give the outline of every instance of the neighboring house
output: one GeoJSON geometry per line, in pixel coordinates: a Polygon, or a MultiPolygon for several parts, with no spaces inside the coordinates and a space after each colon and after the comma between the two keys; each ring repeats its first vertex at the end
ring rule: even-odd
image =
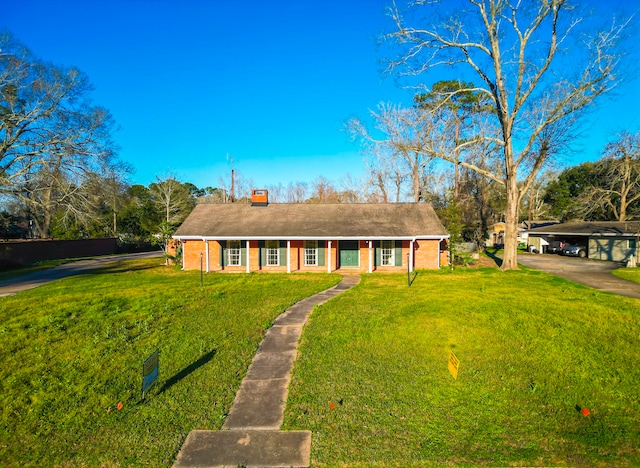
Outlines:
{"type": "MultiPolygon", "coordinates": [[[[491,225],[491,230],[489,234],[489,239],[486,240],[486,247],[497,246],[503,246],[505,242],[505,230],[506,222],[499,222],[491,225]]],[[[519,223],[518,228],[518,235],[517,239],[519,243],[524,242],[522,235],[524,229],[519,223]]]]}
{"type": "Polygon", "coordinates": [[[447,241],[449,236],[430,204],[269,204],[266,200],[266,191],[254,191],[253,204],[198,204],[172,237],[182,244],[183,269],[189,270],[201,268],[206,271],[252,272],[261,271],[288,272],[333,272],[337,270],[346,272],[403,271],[416,269],[437,269],[443,264],[448,264],[447,241]]]}
{"type": "MultiPolygon", "coordinates": [[[[525,221],[518,224],[518,232],[517,239],[518,243],[528,243],[528,229],[542,226],[546,226],[559,223],[557,221],[525,221]]],[[[505,222],[499,222],[492,225],[489,237],[486,242],[487,247],[495,246],[504,244],[505,228],[505,222]]]]}
{"type": "Polygon", "coordinates": [[[632,254],[636,260],[638,256],[638,239],[640,235],[640,221],[631,221],[627,222],[578,222],[557,224],[528,230],[530,238],[541,238],[550,243],[557,242],[580,245],[587,248],[587,256],[592,259],[615,261],[630,261],[632,254]]]}

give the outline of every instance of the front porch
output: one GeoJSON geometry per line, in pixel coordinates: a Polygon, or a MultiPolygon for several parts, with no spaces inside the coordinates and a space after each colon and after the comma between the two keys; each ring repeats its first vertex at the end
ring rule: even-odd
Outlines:
{"type": "Polygon", "coordinates": [[[416,268],[439,268],[443,260],[448,263],[447,253],[442,239],[373,239],[369,240],[357,239],[315,239],[309,240],[297,239],[287,240],[261,239],[205,239],[194,239],[182,240],[182,266],[184,270],[201,269],[206,272],[302,272],[353,273],[357,274],[377,271],[398,272],[407,270],[412,271],[416,268]]]}

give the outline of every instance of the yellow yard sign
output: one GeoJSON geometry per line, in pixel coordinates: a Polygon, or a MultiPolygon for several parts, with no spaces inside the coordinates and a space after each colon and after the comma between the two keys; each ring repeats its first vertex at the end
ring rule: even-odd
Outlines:
{"type": "Polygon", "coordinates": [[[448,364],[448,368],[451,374],[456,381],[457,379],[459,364],[459,360],[451,350],[450,352],[448,364]]]}

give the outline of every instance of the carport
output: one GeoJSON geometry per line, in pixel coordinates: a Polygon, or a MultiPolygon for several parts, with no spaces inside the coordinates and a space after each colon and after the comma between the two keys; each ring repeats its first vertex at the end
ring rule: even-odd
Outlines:
{"type": "Polygon", "coordinates": [[[640,231],[640,221],[618,222],[595,222],[586,222],[564,223],[529,230],[528,232],[531,244],[535,245],[534,238],[540,238],[553,245],[560,241],[569,244],[575,244],[587,247],[587,258],[620,262],[627,262],[633,257],[637,260],[640,231]]]}

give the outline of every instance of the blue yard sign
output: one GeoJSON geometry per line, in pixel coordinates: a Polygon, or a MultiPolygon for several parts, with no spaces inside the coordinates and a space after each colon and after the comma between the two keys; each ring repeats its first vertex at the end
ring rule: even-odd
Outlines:
{"type": "Polygon", "coordinates": [[[146,390],[157,380],[159,373],[159,350],[156,350],[150,357],[146,359],[143,365],[142,392],[142,399],[144,399],[146,390]]]}

